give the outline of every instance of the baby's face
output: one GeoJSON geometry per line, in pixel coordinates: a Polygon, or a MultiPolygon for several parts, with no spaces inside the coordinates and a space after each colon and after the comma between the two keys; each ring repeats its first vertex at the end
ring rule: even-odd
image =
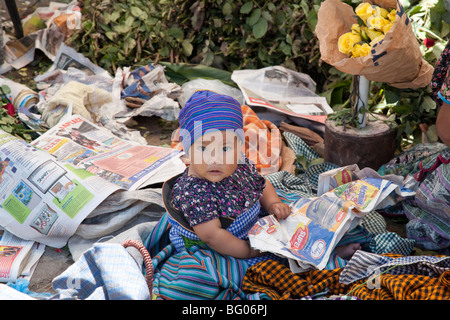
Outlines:
{"type": "Polygon", "coordinates": [[[208,180],[212,182],[219,182],[233,173],[237,168],[241,145],[237,136],[233,131],[214,131],[205,134],[194,142],[189,149],[190,164],[188,174],[199,178],[208,180]]]}

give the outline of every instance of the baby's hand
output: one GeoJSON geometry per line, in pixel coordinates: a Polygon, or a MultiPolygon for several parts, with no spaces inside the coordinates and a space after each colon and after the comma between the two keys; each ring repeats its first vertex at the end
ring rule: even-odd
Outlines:
{"type": "Polygon", "coordinates": [[[281,219],[285,219],[290,215],[291,211],[290,206],[285,203],[281,202],[277,202],[272,204],[271,204],[268,211],[269,213],[274,215],[278,218],[281,219]]]}

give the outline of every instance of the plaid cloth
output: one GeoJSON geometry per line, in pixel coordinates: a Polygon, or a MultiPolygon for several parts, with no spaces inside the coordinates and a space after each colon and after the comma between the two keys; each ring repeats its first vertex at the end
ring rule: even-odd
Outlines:
{"type": "Polygon", "coordinates": [[[397,234],[392,232],[386,232],[386,233],[375,235],[371,240],[369,244],[370,250],[373,253],[383,254],[386,253],[392,253],[396,254],[407,255],[411,253],[413,249],[415,244],[415,240],[401,237],[397,234]]]}
{"type": "MultiPolygon", "coordinates": [[[[295,165],[303,173],[293,174],[285,171],[281,171],[266,175],[266,177],[273,185],[276,189],[297,194],[303,197],[311,197],[316,196],[317,192],[319,175],[322,173],[339,167],[338,165],[326,162],[315,164],[305,168],[298,162],[296,160],[295,165]]],[[[297,157],[304,156],[307,161],[315,160],[320,158],[318,154],[301,139],[301,138],[294,134],[289,132],[284,132],[283,135],[288,145],[297,157]]]]}
{"type": "Polygon", "coordinates": [[[350,289],[351,295],[357,297],[362,300],[450,300],[450,287],[448,282],[450,278],[450,273],[447,272],[439,277],[434,277],[418,275],[394,275],[384,274],[380,276],[379,283],[380,289],[372,289],[366,285],[356,285],[350,289]]]}
{"type": "Polygon", "coordinates": [[[253,266],[248,269],[243,281],[242,289],[248,293],[262,293],[274,300],[300,299],[318,296],[330,298],[337,296],[344,300],[358,299],[367,300],[420,300],[424,299],[445,300],[450,300],[450,272],[446,271],[439,276],[429,276],[412,274],[396,275],[384,274],[379,277],[379,287],[370,287],[365,283],[367,279],[362,279],[351,284],[344,284],[339,281],[343,268],[331,270],[316,270],[294,274],[286,266],[274,261],[266,261],[253,266]]]}
{"type": "Polygon", "coordinates": [[[281,300],[296,299],[309,296],[313,296],[321,293],[327,290],[330,295],[344,295],[348,289],[347,286],[339,283],[339,275],[342,269],[326,270],[316,270],[295,274],[286,266],[278,262],[269,260],[255,265],[248,269],[244,278],[242,289],[248,293],[255,293],[257,292],[266,294],[271,300],[281,300]]]}

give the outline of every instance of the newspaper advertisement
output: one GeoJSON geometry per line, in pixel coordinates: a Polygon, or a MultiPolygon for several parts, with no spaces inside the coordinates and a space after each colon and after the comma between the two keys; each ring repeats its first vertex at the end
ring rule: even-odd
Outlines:
{"type": "Polygon", "coordinates": [[[272,215],[261,218],[254,226],[249,235],[250,244],[253,248],[263,251],[267,251],[288,258],[292,272],[299,272],[311,269],[323,269],[326,265],[333,250],[344,234],[358,225],[362,217],[367,213],[378,208],[385,198],[400,187],[389,180],[374,178],[366,178],[349,182],[319,196],[311,198],[301,198],[292,203],[290,216],[284,220],[279,221],[272,215]]]}
{"type": "Polygon", "coordinates": [[[340,186],[351,181],[360,179],[369,178],[386,179],[399,186],[393,192],[383,199],[379,206],[385,209],[394,206],[404,199],[415,195],[414,187],[402,176],[392,174],[381,176],[378,172],[373,169],[368,167],[361,169],[360,170],[357,164],[353,164],[330,170],[319,175],[317,196],[319,196],[340,186]]]}
{"type": "Polygon", "coordinates": [[[186,167],[180,158],[184,153],[171,148],[143,145],[120,139],[107,130],[94,124],[78,115],[70,115],[31,143],[33,145],[47,152],[75,172],[80,171],[85,175],[95,175],[127,190],[134,190],[151,184],[163,182],[169,178],[184,171],[186,167]]]}
{"type": "Polygon", "coordinates": [[[63,164],[57,161],[54,156],[27,143],[25,141],[0,130],[0,212],[2,216],[0,223],[3,228],[20,238],[59,248],[65,245],[68,239],[76,230],[81,221],[109,195],[120,188],[95,175],[89,175],[83,170],[77,170],[69,164],[63,164]]]}
{"type": "Polygon", "coordinates": [[[298,118],[307,119],[314,122],[325,123],[328,114],[333,112],[332,108],[328,105],[326,98],[318,96],[315,92],[316,84],[308,75],[290,70],[280,66],[268,67],[257,70],[238,70],[234,71],[231,78],[239,87],[244,97],[246,102],[249,106],[262,107],[281,113],[298,118]]]}
{"type": "Polygon", "coordinates": [[[4,230],[0,230],[0,282],[15,282],[19,277],[24,278],[30,278],[36,266],[39,259],[44,252],[45,246],[33,241],[21,239],[4,230]]]}

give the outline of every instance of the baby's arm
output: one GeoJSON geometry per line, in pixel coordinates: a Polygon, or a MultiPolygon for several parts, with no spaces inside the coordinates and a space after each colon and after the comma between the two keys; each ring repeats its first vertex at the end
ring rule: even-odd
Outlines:
{"type": "Polygon", "coordinates": [[[280,219],[284,219],[288,217],[291,211],[289,206],[281,201],[272,184],[266,178],[266,186],[261,197],[260,201],[261,205],[269,214],[273,214],[280,219]]]}
{"type": "Polygon", "coordinates": [[[249,243],[236,237],[227,230],[222,228],[221,225],[220,220],[217,218],[194,226],[193,228],[198,237],[212,249],[224,255],[227,255],[243,259],[255,257],[261,254],[250,247],[249,243]]]}

